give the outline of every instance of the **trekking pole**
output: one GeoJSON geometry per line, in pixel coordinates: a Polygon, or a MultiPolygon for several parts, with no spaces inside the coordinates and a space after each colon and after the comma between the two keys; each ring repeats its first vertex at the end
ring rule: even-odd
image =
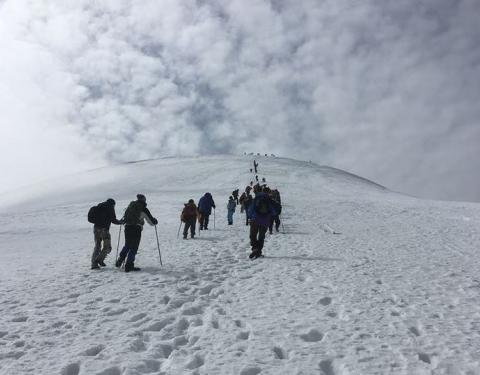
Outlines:
{"type": "Polygon", "coordinates": [[[215,228],[215,207],[214,209],[214,230],[215,228]]]}
{"type": "Polygon", "coordinates": [[[181,220],[180,222],[180,224],[177,234],[177,238],[179,238],[179,235],[182,224],[181,220]]]}
{"type": "Polygon", "coordinates": [[[121,224],[120,226],[117,245],[116,255],[115,262],[117,261],[118,257],[119,246],[121,234],[122,226],[121,224]]]}
{"type": "Polygon", "coordinates": [[[163,266],[162,260],[161,258],[161,254],[160,250],[158,236],[157,227],[155,224],[155,229],[157,244],[158,251],[159,253],[160,265],[163,266]]]}

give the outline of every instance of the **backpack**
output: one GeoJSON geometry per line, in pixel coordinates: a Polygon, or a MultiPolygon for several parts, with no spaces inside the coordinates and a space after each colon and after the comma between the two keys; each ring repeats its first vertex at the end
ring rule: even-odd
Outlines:
{"type": "Polygon", "coordinates": [[[95,224],[97,219],[97,211],[98,207],[97,206],[93,206],[89,209],[87,217],[89,223],[95,224]]]}
{"type": "Polygon", "coordinates": [[[125,223],[131,225],[135,225],[140,223],[140,218],[142,210],[143,212],[143,207],[141,202],[137,201],[132,201],[129,205],[125,211],[124,217],[125,223]]]}
{"type": "Polygon", "coordinates": [[[254,208],[256,213],[260,215],[266,215],[270,213],[270,210],[268,198],[264,196],[262,196],[255,200],[255,204],[254,208]]]}

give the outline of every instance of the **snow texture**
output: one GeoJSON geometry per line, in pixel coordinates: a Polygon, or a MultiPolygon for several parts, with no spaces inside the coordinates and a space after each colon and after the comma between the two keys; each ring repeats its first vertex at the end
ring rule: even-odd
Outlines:
{"type": "Polygon", "coordinates": [[[480,269],[479,265],[480,219],[479,204],[426,201],[397,194],[366,180],[335,169],[287,159],[245,155],[158,159],[95,170],[1,196],[0,220],[0,374],[125,375],[148,374],[312,374],[335,375],[360,374],[480,374],[480,269]],[[94,234],[86,216],[89,207],[112,196],[117,202],[116,209],[118,217],[137,193],[145,193],[151,213],[159,219],[158,232],[164,267],[160,267],[154,228],[146,225],[136,263],[143,271],[129,274],[114,267],[119,226],[111,226],[113,250],[103,270],[89,270],[94,234]],[[249,261],[248,227],[238,209],[232,226],[227,225],[226,203],[232,190],[245,187],[252,179],[250,170],[254,157],[259,163],[259,177],[282,193],[283,208],[281,233],[266,234],[265,258],[249,261]],[[215,224],[192,240],[177,239],[180,211],[189,198],[197,200],[209,190],[216,201],[215,224]]]}

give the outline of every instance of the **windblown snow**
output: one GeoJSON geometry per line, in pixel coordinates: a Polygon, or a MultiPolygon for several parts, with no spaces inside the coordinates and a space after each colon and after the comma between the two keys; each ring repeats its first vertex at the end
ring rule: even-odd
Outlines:
{"type": "Polygon", "coordinates": [[[480,209],[479,204],[428,201],[400,195],[366,180],[335,169],[287,159],[246,155],[159,159],[98,169],[1,196],[0,229],[0,374],[123,375],[150,374],[314,374],[335,375],[358,374],[480,374],[480,209]],[[150,211],[159,220],[158,231],[163,267],[160,266],[154,227],[145,226],[136,263],[143,271],[129,274],[114,267],[119,226],[111,226],[113,249],[103,270],[89,270],[94,237],[86,216],[89,207],[110,197],[115,198],[118,218],[137,193],[145,193],[150,211]],[[233,226],[227,226],[226,207],[229,194],[238,187],[241,193],[253,177],[250,171],[254,157],[259,163],[259,177],[281,192],[283,205],[281,233],[267,234],[264,250],[266,257],[249,261],[249,239],[244,217],[237,208],[233,226]],[[196,201],[208,190],[216,201],[215,222],[195,240],[177,238],[182,206],[190,197],[196,201]]]}

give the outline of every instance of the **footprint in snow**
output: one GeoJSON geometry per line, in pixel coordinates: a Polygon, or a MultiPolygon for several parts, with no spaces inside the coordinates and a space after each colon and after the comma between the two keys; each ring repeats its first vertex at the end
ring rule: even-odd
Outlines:
{"type": "Polygon", "coordinates": [[[121,375],[122,373],[121,369],[119,367],[113,366],[115,367],[110,367],[102,371],[97,373],[96,375],[121,375]]]}
{"type": "Polygon", "coordinates": [[[335,372],[333,368],[333,361],[331,360],[324,360],[320,362],[319,365],[321,372],[322,375],[335,375],[335,372]]]}
{"type": "Polygon", "coordinates": [[[319,300],[319,303],[324,306],[327,306],[331,304],[332,300],[332,298],[330,297],[324,297],[319,300]]]}
{"type": "Polygon", "coordinates": [[[315,329],[311,329],[308,333],[300,335],[300,338],[307,342],[317,342],[322,340],[324,336],[324,334],[315,329]]]}
{"type": "Polygon", "coordinates": [[[194,355],[192,359],[186,364],[185,368],[191,370],[193,370],[203,366],[204,362],[204,361],[203,357],[197,354],[195,355],[194,355]]]}
{"type": "Polygon", "coordinates": [[[61,372],[61,375],[78,375],[80,371],[80,364],[78,363],[72,363],[63,368],[61,372]]]}
{"type": "Polygon", "coordinates": [[[262,371],[260,367],[254,366],[247,366],[241,370],[240,375],[256,375],[260,373],[262,371]]]}
{"type": "Polygon", "coordinates": [[[20,317],[16,317],[11,320],[13,322],[26,322],[28,319],[28,317],[24,316],[18,316],[20,317]]]}
{"type": "Polygon", "coordinates": [[[287,356],[285,352],[282,348],[278,347],[274,347],[273,350],[274,355],[275,359],[279,359],[284,360],[282,359],[287,359],[287,356]]]}
{"type": "Polygon", "coordinates": [[[417,328],[412,326],[412,327],[409,328],[409,331],[413,334],[418,337],[419,335],[420,337],[420,332],[417,328]]]}
{"type": "Polygon", "coordinates": [[[104,345],[97,345],[88,349],[81,353],[81,355],[88,356],[95,356],[99,354],[105,347],[104,345]]]}
{"type": "Polygon", "coordinates": [[[131,322],[135,322],[142,319],[148,315],[145,313],[140,313],[138,314],[137,314],[132,317],[127,321],[131,322]]]}
{"type": "Polygon", "coordinates": [[[244,332],[241,332],[237,335],[237,339],[244,340],[248,340],[249,338],[250,332],[246,331],[242,331],[244,332]]]}

